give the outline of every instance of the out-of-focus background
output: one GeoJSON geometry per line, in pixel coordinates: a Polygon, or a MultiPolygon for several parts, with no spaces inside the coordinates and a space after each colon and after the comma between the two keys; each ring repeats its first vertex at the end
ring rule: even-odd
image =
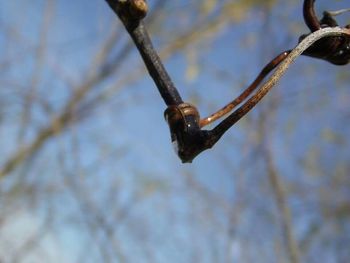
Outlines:
{"type": "MultiPolygon", "coordinates": [[[[203,153],[190,164],[182,164],[172,149],[168,127],[162,115],[165,107],[138,54],[117,18],[104,0],[16,0],[0,2],[0,129],[1,150],[0,175],[0,262],[84,262],[226,262],[293,263],[306,262],[343,263],[350,262],[350,109],[349,66],[337,67],[326,62],[304,57],[299,58],[269,95],[226,134],[214,148],[203,153]]],[[[146,21],[156,47],[184,99],[197,105],[203,117],[218,109],[237,95],[253,80],[265,63],[282,51],[294,47],[300,35],[308,32],[302,18],[302,0],[183,0],[175,1],[149,0],[150,12],[146,21]]],[[[348,1],[334,1],[318,0],[315,6],[320,17],[323,10],[335,10],[348,7],[348,1]]],[[[349,14],[345,14],[338,19],[342,25],[349,24],[349,14]]]]}

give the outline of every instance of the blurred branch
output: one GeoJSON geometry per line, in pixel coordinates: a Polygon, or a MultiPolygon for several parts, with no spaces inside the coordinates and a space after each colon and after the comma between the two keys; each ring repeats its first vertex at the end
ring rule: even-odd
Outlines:
{"type": "Polygon", "coordinates": [[[293,233],[293,225],[291,212],[288,203],[287,193],[285,189],[285,185],[276,166],[271,139],[271,133],[270,129],[271,125],[270,119],[272,119],[277,108],[277,100],[273,98],[265,111],[264,110],[259,118],[259,133],[261,134],[262,150],[262,155],[265,159],[269,183],[272,190],[272,195],[275,200],[277,207],[278,221],[280,222],[282,234],[282,240],[290,263],[300,263],[300,253],[298,245],[293,233]]]}
{"type": "Polygon", "coordinates": [[[21,143],[28,129],[28,124],[31,124],[31,119],[32,109],[37,90],[37,86],[39,85],[45,62],[45,58],[47,46],[47,39],[51,24],[53,16],[55,4],[55,0],[50,0],[45,3],[41,32],[39,38],[39,42],[36,48],[36,61],[34,67],[34,69],[27,93],[26,92],[24,103],[21,119],[20,129],[19,134],[19,142],[21,143]]]}
{"type": "Polygon", "coordinates": [[[46,217],[44,221],[38,230],[31,236],[27,239],[25,241],[23,245],[14,253],[14,257],[12,258],[11,262],[16,263],[23,262],[27,255],[39,245],[49,232],[50,230],[50,226],[52,222],[51,213],[51,211],[48,211],[49,214],[46,217]]]}
{"type": "Polygon", "coordinates": [[[118,231],[128,219],[135,206],[142,202],[142,196],[132,195],[129,200],[121,205],[119,200],[121,191],[117,180],[109,185],[111,187],[106,189],[103,194],[107,199],[95,201],[96,193],[91,196],[91,190],[86,184],[86,173],[96,174],[96,168],[100,165],[102,160],[111,159],[115,162],[124,156],[126,150],[121,148],[103,157],[95,163],[83,168],[80,159],[77,140],[80,134],[77,134],[71,137],[70,147],[72,147],[73,155],[67,155],[65,151],[59,151],[57,154],[58,163],[60,164],[62,179],[65,188],[73,199],[76,204],[81,215],[81,222],[86,226],[86,230],[91,240],[92,246],[96,247],[104,263],[105,262],[128,262],[127,258],[123,249],[123,240],[118,238],[118,231]],[[68,163],[73,162],[72,172],[68,163]],[[108,205],[113,202],[113,208],[108,205]]]}
{"type": "Polygon", "coordinates": [[[293,234],[292,219],[291,212],[288,206],[287,201],[286,193],[285,191],[283,182],[279,175],[276,167],[274,162],[270,147],[269,149],[265,149],[266,154],[265,154],[267,162],[267,170],[269,179],[277,205],[280,218],[282,224],[282,228],[284,243],[286,244],[287,252],[289,256],[289,261],[292,263],[297,263],[301,262],[299,255],[299,249],[296,241],[293,234]]]}
{"type": "Polygon", "coordinates": [[[62,109],[60,113],[53,117],[50,123],[39,131],[32,143],[21,148],[10,157],[5,163],[0,171],[0,179],[12,171],[18,166],[27,158],[37,152],[48,139],[61,133],[66,128],[73,123],[75,110],[77,106],[85,97],[89,92],[95,86],[116,71],[132,49],[130,43],[125,44],[115,59],[113,64],[108,63],[107,60],[108,56],[113,48],[118,36],[114,31],[105,42],[93,61],[92,63],[92,67],[86,81],[76,88],[70,99],[68,100],[66,104],[62,109]]]}

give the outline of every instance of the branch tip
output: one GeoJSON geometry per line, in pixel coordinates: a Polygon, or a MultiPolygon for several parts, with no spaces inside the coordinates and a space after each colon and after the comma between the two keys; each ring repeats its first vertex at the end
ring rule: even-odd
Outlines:
{"type": "Polygon", "coordinates": [[[147,14],[148,10],[148,6],[145,0],[130,0],[130,4],[129,9],[130,13],[134,19],[138,19],[140,20],[144,18],[147,14]]]}

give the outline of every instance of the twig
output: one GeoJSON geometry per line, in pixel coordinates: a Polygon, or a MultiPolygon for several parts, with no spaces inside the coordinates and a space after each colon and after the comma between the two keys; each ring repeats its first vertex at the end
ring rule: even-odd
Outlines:
{"type": "MultiPolygon", "coordinates": [[[[160,93],[168,107],[165,112],[165,116],[170,128],[172,142],[176,146],[177,154],[183,162],[191,162],[199,154],[203,151],[212,147],[222,136],[226,131],[247,113],[258,103],[279,80],[294,60],[318,40],[324,37],[350,35],[350,30],[345,28],[327,28],[319,30],[306,36],[286,58],[283,54],[283,60],[269,80],[249,99],[243,105],[215,127],[213,130],[201,130],[199,113],[195,106],[188,103],[184,103],[177,90],[172,82],[157,53],[154,49],[152,43],[143,23],[142,20],[146,15],[148,7],[145,0],[106,0],[110,6],[120,19],[133,40],[142,57],[144,62],[160,93]]],[[[304,10],[305,14],[314,14],[313,1],[304,1],[304,10]]],[[[227,109],[223,109],[224,114],[230,109],[231,105],[227,109]]],[[[255,88],[253,83],[253,88],[248,90],[248,94],[255,88]]],[[[242,94],[243,100],[246,94],[242,94]]],[[[205,125],[207,120],[204,120],[203,124],[205,125]]],[[[239,96],[238,101],[239,103],[241,98],[239,96]]],[[[233,105],[237,102],[233,101],[233,105]]]]}
{"type": "Polygon", "coordinates": [[[304,19],[306,24],[312,32],[313,32],[320,29],[321,27],[321,25],[316,15],[314,8],[314,4],[315,0],[305,0],[303,6],[303,13],[304,19]]]}
{"type": "Polygon", "coordinates": [[[344,14],[342,13],[350,12],[350,8],[345,8],[347,9],[342,9],[334,11],[328,11],[327,13],[332,16],[336,16],[344,14]]]}
{"type": "Polygon", "coordinates": [[[289,51],[285,51],[281,53],[278,55],[273,59],[264,67],[256,78],[241,94],[228,104],[220,109],[220,110],[214,113],[207,117],[200,120],[200,127],[203,127],[213,122],[232,111],[237,106],[243,102],[252,92],[256,90],[256,89],[268,74],[274,70],[288,55],[290,53],[290,49],[289,51]]]}
{"type": "Polygon", "coordinates": [[[25,136],[32,118],[32,108],[34,104],[37,94],[37,90],[41,80],[43,69],[45,65],[46,54],[47,48],[47,38],[50,31],[50,27],[53,19],[54,10],[55,6],[55,0],[51,0],[46,2],[46,6],[44,7],[44,11],[41,31],[38,42],[38,45],[35,51],[36,55],[36,60],[32,76],[31,82],[28,88],[28,91],[25,97],[21,119],[18,138],[20,145],[23,141],[25,136]]]}
{"type": "Polygon", "coordinates": [[[309,35],[295,47],[285,60],[279,65],[275,71],[268,80],[257,92],[254,96],[250,98],[247,102],[234,112],[230,116],[224,120],[212,130],[219,138],[233,125],[239,120],[257,104],[277,83],[290,66],[295,60],[299,56],[314,43],[320,39],[326,37],[333,36],[350,35],[350,29],[335,27],[337,28],[330,28],[328,27],[314,32],[309,35]]]}
{"type": "Polygon", "coordinates": [[[119,0],[115,1],[111,0],[106,0],[112,9],[118,16],[124,25],[134,42],[141,55],[149,73],[156,85],[163,99],[167,105],[177,105],[183,102],[181,97],[164,67],[160,58],[154,48],[144,24],[141,20],[146,15],[147,11],[146,2],[143,0],[129,0],[131,1],[119,0]]]}

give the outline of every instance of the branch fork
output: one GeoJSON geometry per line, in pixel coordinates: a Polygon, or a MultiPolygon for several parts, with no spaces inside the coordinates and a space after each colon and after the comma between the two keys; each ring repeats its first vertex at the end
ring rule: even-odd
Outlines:
{"type": "Polygon", "coordinates": [[[256,105],[280,79],[294,60],[301,55],[305,55],[326,60],[336,65],[344,65],[350,62],[350,27],[339,28],[332,16],[347,12],[343,10],[337,12],[328,12],[320,22],[317,18],[314,9],[314,0],[305,0],[303,9],[305,21],[312,33],[301,36],[299,44],[294,49],[282,52],[268,63],[248,88],[237,98],[214,114],[201,120],[199,112],[194,105],[184,102],[166,70],[153,46],[150,38],[142,20],[146,16],[148,9],[146,0],[106,0],[123,23],[134,42],[141,55],[150,75],[153,79],[167,107],[164,114],[170,129],[171,139],[180,158],[184,163],[191,162],[199,154],[205,150],[212,148],[222,135],[256,105]],[[229,113],[242,102],[243,104],[211,130],[203,130],[202,128],[229,113]],[[275,71],[253,96],[247,99],[269,73],[275,71]]]}

